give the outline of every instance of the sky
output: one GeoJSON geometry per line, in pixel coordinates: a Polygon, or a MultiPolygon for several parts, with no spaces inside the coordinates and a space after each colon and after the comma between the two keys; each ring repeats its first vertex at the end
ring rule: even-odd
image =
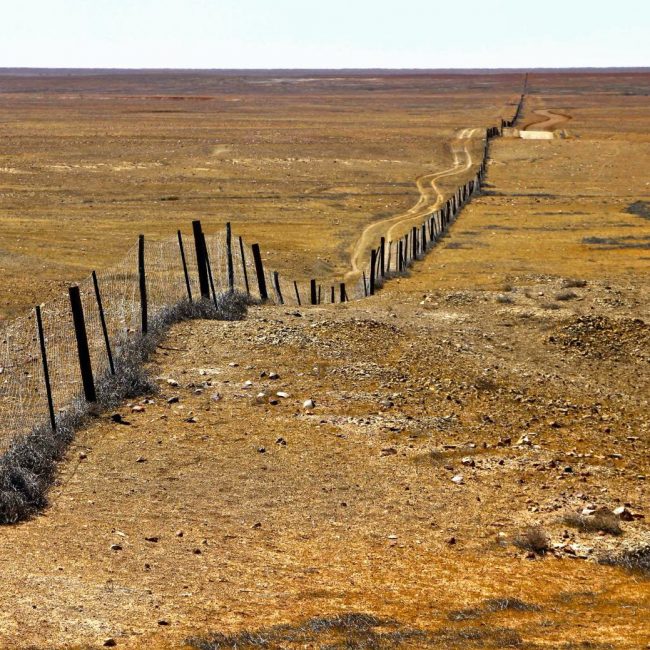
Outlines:
{"type": "Polygon", "coordinates": [[[495,68],[650,66],[650,0],[541,0],[535,3],[528,0],[411,0],[405,1],[359,0],[0,0],[0,67],[209,68],[495,68]]]}

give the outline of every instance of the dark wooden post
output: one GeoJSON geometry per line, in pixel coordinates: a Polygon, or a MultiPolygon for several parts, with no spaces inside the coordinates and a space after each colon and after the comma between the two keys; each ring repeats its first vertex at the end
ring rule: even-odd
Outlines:
{"type": "Polygon", "coordinates": [[[264,269],[259,246],[258,244],[254,244],[251,246],[257,278],[259,291],[260,295],[260,299],[265,303],[268,299],[268,295],[264,273],[264,269]]]}
{"type": "Polygon", "coordinates": [[[242,266],[243,273],[246,291],[247,295],[250,295],[250,291],[245,255],[243,240],[241,236],[239,236],[239,243],[241,256],[242,266]]]}
{"type": "Polygon", "coordinates": [[[301,300],[297,282],[295,280],[293,283],[294,285],[295,293],[297,301],[298,306],[301,306],[301,300]]]}
{"type": "Polygon", "coordinates": [[[209,286],[211,289],[212,296],[215,309],[218,309],[218,305],[217,296],[214,284],[213,277],[208,249],[207,244],[204,233],[201,231],[202,246],[204,251],[205,257],[205,264],[207,271],[209,283],[209,286]]]}
{"type": "Polygon", "coordinates": [[[391,240],[388,244],[388,254],[386,262],[386,272],[390,272],[391,261],[392,253],[392,242],[391,240]]]}
{"type": "Polygon", "coordinates": [[[317,286],[315,278],[310,281],[310,301],[312,305],[314,305],[318,304],[317,286]]]}
{"type": "Polygon", "coordinates": [[[335,302],[335,287],[333,286],[331,286],[331,303],[334,304],[335,302]]]}
{"type": "Polygon", "coordinates": [[[397,270],[401,273],[403,269],[403,241],[401,238],[398,243],[398,250],[397,263],[398,267],[397,270]]]}
{"type": "Polygon", "coordinates": [[[322,285],[319,284],[318,287],[318,303],[320,306],[321,302],[321,297],[322,289],[322,285]]]}
{"type": "Polygon", "coordinates": [[[56,424],[51,387],[47,357],[45,340],[40,306],[35,307],[38,333],[40,345],[42,365],[43,367],[44,379],[50,422],[52,431],[56,431],[56,424]]]}
{"type": "Polygon", "coordinates": [[[368,291],[366,274],[364,270],[362,274],[363,276],[364,296],[367,297],[368,295],[368,291]]]}
{"type": "Polygon", "coordinates": [[[85,323],[83,308],[80,295],[80,291],[78,286],[73,286],[69,288],[69,295],[77,345],[80,368],[85,398],[89,402],[96,402],[96,395],[85,323]]]}
{"type": "Polygon", "coordinates": [[[115,375],[115,370],[112,353],[109,336],[107,328],[103,306],[96,273],[93,269],[92,276],[97,304],[99,313],[103,336],[105,344],[110,371],[112,375],[115,375]]]}
{"type": "Polygon", "coordinates": [[[207,269],[206,258],[206,252],[200,220],[196,220],[192,222],[197,261],[197,265],[201,298],[210,298],[210,288],[207,269]]]}
{"type": "Polygon", "coordinates": [[[148,314],[147,293],[145,267],[145,244],[144,235],[139,235],[138,260],[139,286],[141,309],[141,331],[143,335],[146,335],[148,331],[148,314]]]}
{"type": "Polygon", "coordinates": [[[386,270],[386,266],[385,261],[386,261],[385,252],[385,237],[381,237],[380,242],[380,268],[381,278],[385,277],[386,270]]]}
{"type": "Polygon", "coordinates": [[[421,244],[422,254],[426,253],[427,246],[426,237],[426,224],[422,224],[421,231],[421,244]]]}
{"type": "Polygon", "coordinates": [[[234,268],[233,264],[232,241],[232,236],[231,223],[227,221],[226,226],[226,238],[227,260],[228,291],[231,293],[234,292],[234,268]]]}
{"type": "Polygon", "coordinates": [[[279,274],[276,270],[273,273],[273,278],[275,290],[279,301],[280,305],[284,305],[284,300],[282,294],[279,279],[279,274]]]}
{"type": "Polygon", "coordinates": [[[191,290],[191,285],[188,271],[187,266],[186,259],[182,237],[181,231],[179,229],[177,232],[181,258],[188,297],[189,302],[192,303],[193,302],[191,290]]]}
{"type": "Polygon", "coordinates": [[[415,260],[417,259],[418,251],[418,236],[417,238],[418,233],[417,228],[413,226],[412,231],[412,259],[415,260]]]}
{"type": "Polygon", "coordinates": [[[345,283],[340,283],[340,302],[343,303],[348,301],[346,290],[346,286],[345,283]]]}
{"type": "Polygon", "coordinates": [[[375,275],[377,259],[377,252],[374,248],[371,252],[370,274],[369,287],[369,292],[371,296],[375,294],[375,275]]]}

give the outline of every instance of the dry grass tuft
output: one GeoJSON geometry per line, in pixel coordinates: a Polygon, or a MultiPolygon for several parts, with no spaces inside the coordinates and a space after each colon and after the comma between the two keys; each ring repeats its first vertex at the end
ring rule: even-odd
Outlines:
{"type": "Polygon", "coordinates": [[[569,290],[565,290],[555,294],[554,299],[558,301],[566,301],[573,300],[579,296],[574,292],[569,290]]]}
{"type": "Polygon", "coordinates": [[[600,560],[602,564],[621,567],[628,570],[642,575],[647,578],[650,578],[650,544],[646,544],[630,550],[627,550],[617,554],[611,554],[607,555],[600,560]]]}
{"type": "Polygon", "coordinates": [[[544,530],[539,526],[531,526],[524,531],[513,540],[514,545],[522,549],[534,552],[538,555],[543,555],[549,550],[550,546],[549,538],[544,530]]]}
{"type": "Polygon", "coordinates": [[[593,515],[583,515],[576,513],[571,513],[564,516],[562,521],[567,525],[576,528],[584,532],[603,532],[617,537],[623,533],[618,518],[612,513],[605,509],[597,510],[593,515]]]}

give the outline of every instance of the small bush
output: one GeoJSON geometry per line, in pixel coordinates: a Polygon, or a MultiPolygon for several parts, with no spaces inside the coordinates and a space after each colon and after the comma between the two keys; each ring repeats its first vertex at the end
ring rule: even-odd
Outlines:
{"type": "Polygon", "coordinates": [[[541,304],[541,308],[547,310],[557,310],[561,309],[561,306],[556,303],[550,302],[545,302],[541,304]]]}
{"type": "Polygon", "coordinates": [[[496,302],[500,304],[512,304],[515,302],[513,297],[505,294],[498,294],[496,297],[496,302]]]}
{"type": "Polygon", "coordinates": [[[607,555],[599,561],[603,564],[620,567],[634,572],[638,572],[645,576],[650,578],[650,544],[646,544],[642,546],[616,554],[607,555]]]}
{"type": "Polygon", "coordinates": [[[605,509],[597,510],[593,515],[583,515],[576,513],[567,514],[562,521],[567,525],[578,529],[584,532],[597,532],[601,531],[611,535],[618,536],[622,534],[622,530],[618,519],[614,514],[605,509]]]}
{"type": "Polygon", "coordinates": [[[573,288],[583,288],[587,286],[587,281],[580,279],[565,279],[562,284],[562,288],[566,289],[573,288]]]}
{"type": "Polygon", "coordinates": [[[539,555],[543,555],[549,550],[550,546],[549,538],[544,530],[539,526],[531,526],[513,540],[514,545],[522,549],[534,552],[539,555]]]}
{"type": "Polygon", "coordinates": [[[567,289],[566,291],[562,291],[555,294],[554,299],[558,301],[568,301],[574,299],[578,297],[576,293],[567,289]]]}

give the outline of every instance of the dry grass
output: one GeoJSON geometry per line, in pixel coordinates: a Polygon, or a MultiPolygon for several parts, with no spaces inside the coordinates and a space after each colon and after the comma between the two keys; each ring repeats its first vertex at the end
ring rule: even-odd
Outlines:
{"type": "Polygon", "coordinates": [[[591,515],[584,515],[577,513],[570,513],[563,517],[563,522],[567,525],[578,529],[584,532],[603,532],[615,536],[620,536],[623,532],[618,519],[614,514],[604,508],[591,515]]]}
{"type": "Polygon", "coordinates": [[[533,552],[538,555],[544,555],[550,549],[550,543],[547,533],[539,526],[531,526],[515,537],[513,541],[514,545],[522,549],[533,552]]]}

